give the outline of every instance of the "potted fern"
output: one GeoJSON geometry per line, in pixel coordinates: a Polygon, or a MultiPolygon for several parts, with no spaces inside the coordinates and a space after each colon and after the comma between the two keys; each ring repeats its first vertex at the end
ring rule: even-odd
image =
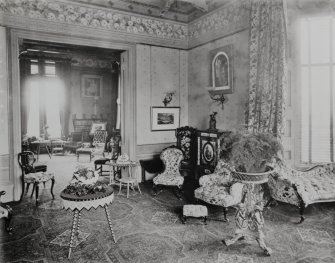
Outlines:
{"type": "Polygon", "coordinates": [[[282,149],[281,143],[279,141],[275,136],[269,133],[255,133],[246,131],[244,132],[232,132],[224,137],[221,142],[221,158],[231,165],[233,170],[241,174],[245,173],[254,174],[265,173],[269,163],[278,158],[282,149]]]}

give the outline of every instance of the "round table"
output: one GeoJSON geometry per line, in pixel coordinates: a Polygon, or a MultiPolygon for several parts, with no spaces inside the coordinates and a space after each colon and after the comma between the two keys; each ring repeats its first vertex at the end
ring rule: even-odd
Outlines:
{"type": "Polygon", "coordinates": [[[135,186],[136,185],[141,195],[141,191],[137,180],[133,175],[133,168],[137,166],[138,164],[137,162],[133,161],[124,162],[120,162],[112,160],[109,164],[110,166],[110,170],[109,174],[110,180],[110,186],[114,181],[114,177],[112,181],[112,169],[113,171],[113,177],[116,173],[117,168],[128,168],[128,177],[122,177],[115,179],[118,181],[119,185],[119,195],[121,192],[122,186],[123,184],[127,185],[127,199],[129,196],[129,187],[131,186],[134,191],[135,191],[134,185],[135,186]]]}
{"type": "Polygon", "coordinates": [[[73,246],[73,241],[75,234],[78,235],[80,224],[81,210],[85,209],[89,210],[92,208],[96,209],[99,207],[104,207],[107,219],[111,233],[114,243],[116,242],[110,216],[108,210],[108,205],[112,203],[114,198],[114,193],[112,187],[107,187],[105,192],[100,192],[93,194],[82,196],[78,196],[71,194],[64,193],[64,190],[62,191],[60,196],[62,200],[62,206],[65,210],[69,209],[73,211],[73,216],[71,233],[70,237],[69,250],[68,258],[70,258],[73,246]]]}

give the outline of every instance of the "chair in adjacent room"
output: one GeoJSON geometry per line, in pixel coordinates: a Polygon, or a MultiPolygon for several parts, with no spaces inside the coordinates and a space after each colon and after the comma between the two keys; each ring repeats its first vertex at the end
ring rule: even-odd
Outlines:
{"type": "Polygon", "coordinates": [[[38,204],[39,188],[39,183],[43,183],[45,187],[45,182],[51,181],[51,187],[50,191],[53,199],[54,199],[53,189],[55,181],[53,173],[47,173],[47,165],[43,164],[39,164],[35,163],[36,160],[33,152],[29,151],[24,151],[18,154],[18,162],[20,166],[22,173],[21,177],[22,187],[22,191],[20,201],[22,201],[25,190],[25,183],[26,185],[26,193],[27,193],[31,184],[33,184],[33,189],[31,194],[31,198],[35,191],[36,199],[36,204],[38,204]]]}
{"type": "Polygon", "coordinates": [[[63,154],[64,156],[65,149],[64,151],[64,146],[65,142],[62,140],[59,139],[55,140],[51,140],[51,148],[52,148],[51,153],[52,155],[59,154],[63,154]]]}
{"type": "Polygon", "coordinates": [[[184,180],[184,177],[180,173],[179,169],[180,169],[181,162],[184,158],[182,150],[174,146],[172,146],[165,149],[161,152],[160,157],[164,164],[164,168],[163,172],[159,173],[153,180],[154,187],[153,188],[155,197],[158,194],[157,189],[157,185],[170,186],[174,186],[178,188],[177,197],[181,200],[181,192],[184,180]]]}
{"type": "Polygon", "coordinates": [[[74,152],[81,147],[84,142],[84,133],[82,132],[72,132],[69,139],[65,142],[63,146],[64,150],[65,151],[74,152]]]}
{"type": "Polygon", "coordinates": [[[194,194],[196,199],[201,200],[205,202],[213,205],[222,206],[224,209],[224,221],[228,221],[226,216],[228,207],[235,206],[241,203],[244,185],[241,183],[234,182],[231,176],[231,172],[227,168],[227,164],[223,160],[219,160],[217,166],[212,174],[204,175],[200,177],[199,181],[200,187],[194,190],[194,194]]]}
{"type": "Polygon", "coordinates": [[[108,141],[106,143],[105,150],[103,153],[103,157],[98,159],[94,161],[96,171],[97,170],[99,170],[99,174],[101,175],[105,172],[109,172],[109,169],[108,171],[103,171],[103,166],[107,164],[109,161],[113,160],[117,160],[121,153],[121,137],[119,133],[119,132],[114,131],[113,130],[112,135],[108,141]]]}

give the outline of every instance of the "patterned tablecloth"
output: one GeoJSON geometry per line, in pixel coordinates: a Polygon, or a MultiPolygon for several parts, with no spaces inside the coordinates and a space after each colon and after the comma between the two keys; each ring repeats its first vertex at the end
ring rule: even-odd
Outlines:
{"type": "Polygon", "coordinates": [[[81,211],[80,210],[84,209],[88,210],[92,208],[98,208],[99,206],[103,207],[106,205],[111,204],[114,198],[113,188],[111,187],[107,187],[105,192],[99,192],[95,194],[91,194],[83,196],[78,196],[71,194],[67,194],[62,191],[61,195],[60,195],[62,199],[62,205],[65,210],[69,209],[73,211],[77,209],[77,210],[81,211]]]}

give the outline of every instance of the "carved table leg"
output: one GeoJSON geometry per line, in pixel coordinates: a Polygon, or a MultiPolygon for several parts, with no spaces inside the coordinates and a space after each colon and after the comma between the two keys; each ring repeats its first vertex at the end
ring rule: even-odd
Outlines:
{"type": "Polygon", "coordinates": [[[71,232],[70,238],[69,249],[68,257],[70,260],[72,249],[74,246],[73,242],[75,234],[77,230],[77,226],[78,218],[80,214],[80,211],[76,209],[75,208],[73,215],[72,227],[71,232]]]}
{"type": "Polygon", "coordinates": [[[104,206],[107,219],[109,226],[112,236],[114,243],[116,243],[116,242],[113,229],[112,226],[112,224],[108,210],[108,206],[107,204],[104,206]]]}
{"type": "Polygon", "coordinates": [[[226,222],[228,222],[227,215],[227,207],[223,207],[224,217],[223,221],[226,222]]]}

